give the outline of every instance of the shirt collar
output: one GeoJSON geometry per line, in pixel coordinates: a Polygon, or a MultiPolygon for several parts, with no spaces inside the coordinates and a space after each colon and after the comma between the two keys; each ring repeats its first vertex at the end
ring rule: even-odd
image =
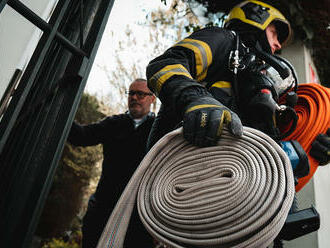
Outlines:
{"type": "Polygon", "coordinates": [[[143,117],[138,119],[134,119],[130,113],[129,110],[126,112],[133,121],[135,130],[138,127],[148,119],[148,117],[153,117],[155,114],[152,112],[151,111],[143,117]]]}

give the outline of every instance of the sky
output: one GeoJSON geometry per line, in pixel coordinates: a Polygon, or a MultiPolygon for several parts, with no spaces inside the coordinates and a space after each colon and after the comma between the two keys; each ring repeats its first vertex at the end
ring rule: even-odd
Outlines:
{"type": "MultiPolygon", "coordinates": [[[[119,41],[125,39],[125,29],[128,24],[134,30],[134,34],[137,38],[137,40],[142,40],[146,38],[147,27],[143,27],[136,23],[145,20],[145,17],[148,12],[159,7],[166,7],[160,0],[115,0],[109,19],[107,24],[92,68],[86,85],[85,92],[99,96],[106,96],[111,89],[108,78],[105,71],[101,69],[104,65],[108,68],[114,68],[115,64],[113,56],[113,51],[118,47],[119,41]]],[[[148,61],[143,61],[144,55],[147,51],[137,52],[127,51],[127,53],[123,55],[128,62],[131,56],[139,56],[145,65],[147,65],[148,61]]],[[[123,83],[129,84],[129,82],[118,82],[123,83]]],[[[141,75],[141,77],[145,77],[145,75],[141,75]]]]}

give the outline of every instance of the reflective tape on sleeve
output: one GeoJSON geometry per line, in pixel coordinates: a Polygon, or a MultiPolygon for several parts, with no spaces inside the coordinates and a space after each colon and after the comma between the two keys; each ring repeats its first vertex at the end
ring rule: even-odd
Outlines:
{"type": "Polygon", "coordinates": [[[210,48],[208,44],[202,41],[187,38],[181,41],[174,46],[179,46],[187,48],[193,51],[195,55],[196,71],[196,76],[198,81],[199,81],[203,80],[206,76],[207,74],[207,70],[209,66],[212,62],[212,53],[210,48]]]}
{"type": "Polygon", "coordinates": [[[231,83],[227,81],[218,81],[214,83],[213,83],[210,88],[214,87],[215,88],[219,88],[226,92],[230,97],[231,95],[231,83]]]}
{"type": "Polygon", "coordinates": [[[169,65],[163,68],[154,74],[150,79],[151,86],[154,90],[156,95],[158,96],[163,85],[169,78],[175,75],[182,75],[192,79],[192,77],[186,68],[180,64],[175,64],[173,65],[169,65]]]}

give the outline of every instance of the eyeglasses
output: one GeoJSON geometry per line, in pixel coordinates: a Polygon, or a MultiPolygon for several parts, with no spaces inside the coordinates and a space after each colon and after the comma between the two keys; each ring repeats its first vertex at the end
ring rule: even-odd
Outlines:
{"type": "Polygon", "coordinates": [[[150,96],[154,94],[153,93],[149,93],[141,91],[126,91],[126,94],[131,97],[135,95],[136,95],[138,99],[142,99],[146,97],[146,96],[150,96]]]}

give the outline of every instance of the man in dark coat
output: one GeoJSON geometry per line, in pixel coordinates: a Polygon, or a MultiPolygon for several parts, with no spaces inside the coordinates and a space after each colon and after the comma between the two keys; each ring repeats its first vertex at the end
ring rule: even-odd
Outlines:
{"type": "MultiPolygon", "coordinates": [[[[129,180],[143,158],[146,152],[146,144],[149,133],[154,120],[154,113],[150,112],[150,106],[155,100],[155,95],[148,89],[146,80],[142,79],[136,79],[131,83],[128,93],[128,106],[129,110],[126,113],[107,117],[99,122],[87,125],[80,125],[74,122],[69,135],[68,141],[75,146],[90,146],[99,144],[103,144],[103,154],[104,158],[102,166],[102,173],[96,191],[90,198],[87,211],[84,217],[82,231],[83,235],[82,248],[95,248],[110,215],[116,203],[129,180]]],[[[137,244],[133,237],[139,236],[139,247],[152,247],[152,239],[142,227],[135,208],[125,241],[125,247],[133,247],[137,244]]]]}

